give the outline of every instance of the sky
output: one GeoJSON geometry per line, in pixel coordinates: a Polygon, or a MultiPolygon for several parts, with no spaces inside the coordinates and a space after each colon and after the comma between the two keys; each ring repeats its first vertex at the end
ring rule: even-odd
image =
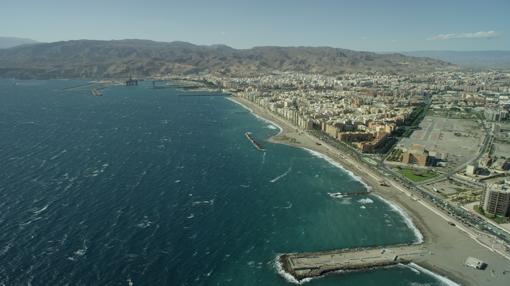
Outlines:
{"type": "Polygon", "coordinates": [[[159,41],[185,41],[197,44],[224,44],[237,48],[272,45],[283,46],[326,46],[369,51],[466,50],[510,50],[510,0],[356,0],[250,0],[183,0],[179,1],[149,0],[0,0],[0,36],[10,36],[28,38],[43,42],[80,39],[110,40],[115,39],[147,39],[159,41]]]}

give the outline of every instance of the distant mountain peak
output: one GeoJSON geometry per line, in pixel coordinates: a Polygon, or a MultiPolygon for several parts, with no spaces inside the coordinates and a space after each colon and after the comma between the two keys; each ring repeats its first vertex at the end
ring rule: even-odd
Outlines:
{"type": "Polygon", "coordinates": [[[441,50],[436,50],[434,51],[419,51],[403,52],[404,55],[419,57],[426,57],[450,62],[463,67],[472,68],[495,68],[510,69],[510,51],[491,50],[483,51],[463,51],[441,50]]]}
{"type": "Polygon", "coordinates": [[[30,39],[26,38],[10,37],[4,37],[0,36],[0,49],[10,48],[22,45],[29,44],[33,44],[38,43],[37,41],[30,39]]]}

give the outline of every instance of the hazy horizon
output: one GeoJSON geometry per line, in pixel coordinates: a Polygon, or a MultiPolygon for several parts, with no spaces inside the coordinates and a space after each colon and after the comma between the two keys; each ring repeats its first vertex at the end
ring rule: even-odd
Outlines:
{"type": "Polygon", "coordinates": [[[212,4],[202,1],[191,1],[184,3],[173,1],[152,0],[142,4],[132,1],[88,1],[86,5],[76,1],[51,0],[43,2],[30,0],[25,3],[5,3],[2,8],[1,26],[10,27],[7,36],[28,38],[41,42],[84,39],[109,40],[114,39],[149,39],[162,42],[183,41],[204,45],[223,44],[236,48],[248,48],[256,46],[324,46],[375,52],[398,51],[446,50],[463,51],[498,50],[510,50],[510,40],[508,34],[509,21],[505,14],[510,10],[510,2],[497,0],[489,3],[474,1],[431,1],[420,3],[399,0],[386,3],[371,0],[357,1],[332,1],[326,0],[315,3],[304,1],[255,2],[222,0],[212,4]]]}
{"type": "MultiPolygon", "coordinates": [[[[60,40],[47,42],[37,41],[30,38],[24,38],[13,36],[0,36],[0,40],[3,38],[8,38],[26,40],[33,40],[34,42],[28,44],[44,44],[60,42],[73,41],[116,41],[133,40],[150,41],[164,43],[180,42],[187,43],[200,46],[218,46],[220,45],[227,46],[234,49],[248,49],[260,47],[317,47],[347,49],[343,47],[316,45],[318,46],[312,45],[286,46],[284,45],[264,45],[254,46],[243,48],[237,48],[223,43],[201,44],[197,44],[197,43],[179,40],[165,41],[160,41],[151,39],[135,38],[123,38],[106,40],[92,39],[78,39],[60,40]]],[[[412,52],[510,52],[510,49],[506,50],[492,50],[488,49],[482,50],[459,50],[437,49],[435,50],[431,49],[429,50],[391,50],[383,51],[361,50],[354,50],[357,51],[361,51],[381,53],[396,53],[403,52],[401,53],[412,52]]]]}

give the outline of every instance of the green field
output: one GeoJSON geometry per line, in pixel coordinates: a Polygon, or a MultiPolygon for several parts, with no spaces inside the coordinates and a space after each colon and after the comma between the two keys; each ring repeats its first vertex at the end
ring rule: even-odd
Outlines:
{"type": "Polygon", "coordinates": [[[414,182],[419,182],[424,181],[437,176],[438,175],[436,172],[429,170],[417,170],[409,168],[397,168],[397,171],[405,177],[410,180],[414,182]]]}

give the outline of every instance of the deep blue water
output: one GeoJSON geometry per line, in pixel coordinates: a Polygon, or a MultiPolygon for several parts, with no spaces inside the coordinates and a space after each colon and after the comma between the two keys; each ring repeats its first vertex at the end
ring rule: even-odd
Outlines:
{"type": "MultiPolygon", "coordinates": [[[[398,213],[376,197],[333,199],[327,193],[363,190],[364,186],[346,173],[304,150],[265,142],[267,138],[279,132],[273,126],[256,118],[238,105],[222,97],[200,96],[179,96],[191,93],[172,89],[153,90],[147,84],[136,87],[108,87],[101,97],[92,97],[87,89],[63,90],[84,82],[70,81],[24,81],[0,80],[0,285],[290,285],[275,270],[274,259],[280,252],[315,251],[345,247],[407,243],[417,238],[398,213]],[[267,152],[258,152],[244,136],[248,130],[266,146],[267,152]]],[[[367,272],[330,276],[312,281],[306,285],[413,285],[420,283],[440,285],[434,277],[403,267],[394,267],[367,272]]]]}

